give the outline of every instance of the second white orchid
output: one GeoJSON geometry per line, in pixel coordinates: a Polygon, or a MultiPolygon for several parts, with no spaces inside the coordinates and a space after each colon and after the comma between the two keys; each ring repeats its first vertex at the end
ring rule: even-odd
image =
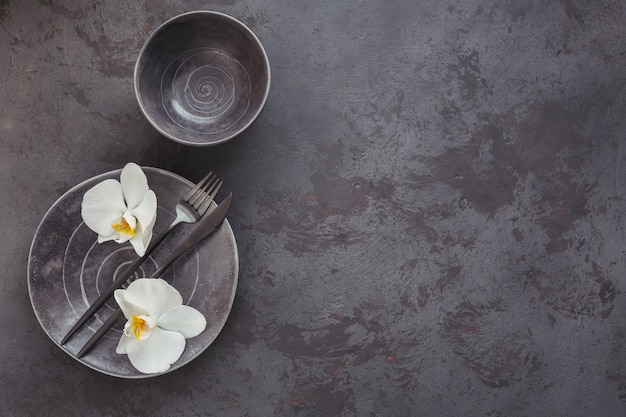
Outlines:
{"type": "Polygon", "coordinates": [[[127,354],[132,365],[141,372],[147,374],[165,372],[180,358],[185,348],[186,343],[185,339],[195,337],[204,331],[207,323],[204,315],[194,308],[183,304],[182,296],[175,288],[160,278],[142,278],[132,282],[126,290],[119,289],[115,291],[114,296],[127,320],[121,337],[115,352],[119,354],[127,354]]]}
{"type": "Polygon", "coordinates": [[[82,200],[81,213],[85,224],[92,230],[98,234],[98,243],[113,240],[119,243],[130,242],[138,256],[143,256],[152,237],[153,228],[156,221],[157,201],[155,193],[149,189],[146,175],[136,163],[128,163],[122,170],[119,181],[112,179],[108,179],[96,185],[86,192],[82,200]]]}

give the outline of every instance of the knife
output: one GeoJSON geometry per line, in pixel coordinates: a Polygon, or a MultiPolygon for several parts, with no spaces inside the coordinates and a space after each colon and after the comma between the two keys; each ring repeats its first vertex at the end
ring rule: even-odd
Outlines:
{"type": "MultiPolygon", "coordinates": [[[[169,256],[152,275],[153,278],[157,278],[180,256],[188,249],[214,232],[221,226],[230,208],[232,201],[232,191],[213,211],[198,221],[196,225],[179,246],[176,247],[169,256]]],[[[77,354],[78,359],[87,352],[106,332],[122,315],[122,311],[118,309],[96,332],[87,342],[77,354]]],[[[117,289],[121,287],[122,283],[114,282],[103,294],[108,293],[104,300],[117,289]]]]}

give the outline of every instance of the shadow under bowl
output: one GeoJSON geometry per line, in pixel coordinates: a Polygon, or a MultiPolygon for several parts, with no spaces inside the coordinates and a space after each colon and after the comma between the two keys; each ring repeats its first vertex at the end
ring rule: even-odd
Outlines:
{"type": "Polygon", "coordinates": [[[246,130],[259,115],[266,101],[270,86],[270,71],[269,62],[263,46],[251,30],[233,17],[218,12],[198,11],[179,15],[161,24],[148,39],[140,52],[135,66],[134,79],[135,94],[142,111],[151,125],[163,135],[182,144],[200,146],[215,145],[231,139],[246,130]]]}

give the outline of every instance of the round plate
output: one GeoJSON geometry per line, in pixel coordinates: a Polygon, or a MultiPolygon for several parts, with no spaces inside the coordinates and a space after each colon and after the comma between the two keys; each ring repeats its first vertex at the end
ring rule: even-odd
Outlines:
{"type": "MultiPolygon", "coordinates": [[[[159,374],[142,374],[133,367],[126,356],[114,353],[124,324],[124,319],[120,319],[91,350],[78,360],[75,355],[102,323],[118,308],[112,297],[64,346],[59,342],[79,317],[124,267],[137,257],[130,244],[120,244],[110,241],[98,245],[97,235],[83,223],[80,211],[84,193],[99,182],[111,178],[119,180],[120,169],[87,180],[69,190],[47,211],[34,236],[28,262],[28,286],[31,302],[39,323],[47,334],[60,348],[83,364],[105,374],[125,378],[145,378],[159,374]]],[[[184,302],[202,312],[207,320],[207,326],[204,332],[194,338],[188,339],[182,356],[166,373],[177,369],[193,360],[213,342],[225,324],[234,300],[238,276],[238,256],[235,238],[229,223],[226,219],[221,228],[186,252],[160,276],[174,286],[181,294],[184,302]]],[[[155,168],[143,167],[150,187],[157,195],[158,205],[154,234],[162,233],[175,218],[175,207],[180,198],[193,184],[176,174],[155,168]]],[[[168,256],[194,225],[183,224],[176,227],[154,251],[136,272],[134,278],[149,277],[168,256]]]]}

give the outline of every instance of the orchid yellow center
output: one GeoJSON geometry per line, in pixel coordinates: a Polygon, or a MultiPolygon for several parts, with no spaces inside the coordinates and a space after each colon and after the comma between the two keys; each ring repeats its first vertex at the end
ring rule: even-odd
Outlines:
{"type": "Polygon", "coordinates": [[[128,320],[125,325],[123,330],[124,334],[128,337],[133,337],[138,340],[142,340],[148,338],[150,335],[152,330],[156,325],[156,320],[151,317],[147,315],[132,315],[128,320]]]}
{"type": "Polygon", "coordinates": [[[122,217],[118,223],[115,223],[111,224],[112,227],[116,232],[121,233],[127,234],[133,237],[135,233],[135,228],[130,225],[126,219],[122,217]]]}
{"type": "Polygon", "coordinates": [[[143,331],[144,331],[149,327],[147,322],[139,316],[132,316],[129,321],[130,326],[129,330],[135,338],[139,340],[143,331]]]}

